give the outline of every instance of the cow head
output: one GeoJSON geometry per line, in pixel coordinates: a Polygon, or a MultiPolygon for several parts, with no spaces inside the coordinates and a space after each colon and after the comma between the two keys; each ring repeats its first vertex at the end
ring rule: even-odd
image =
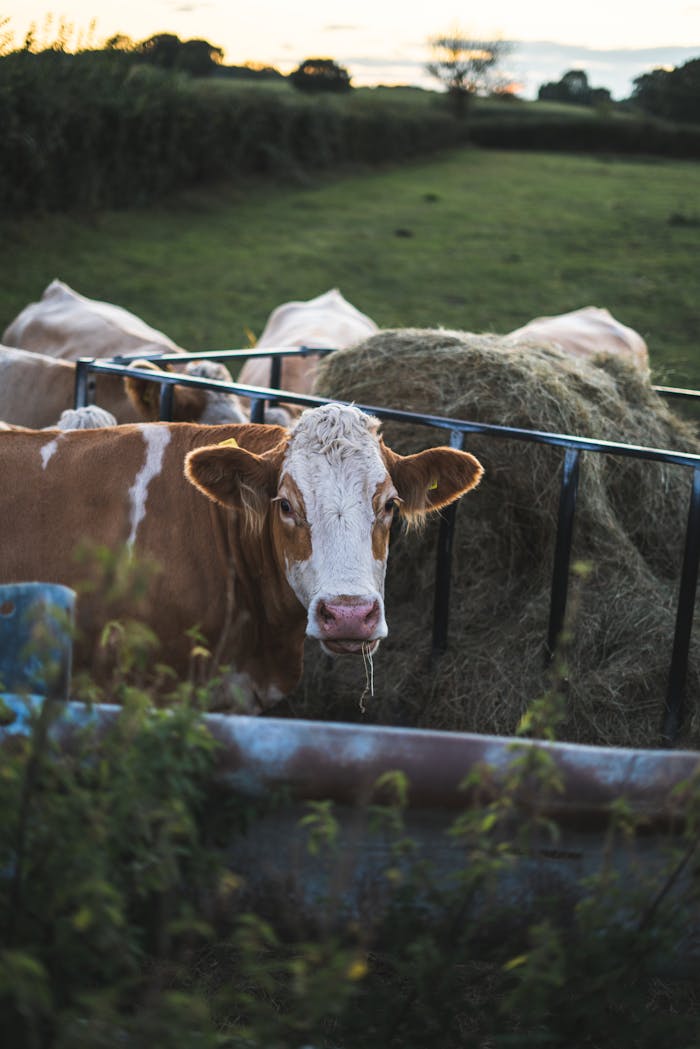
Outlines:
{"type": "Polygon", "coordinates": [[[476,485],[483,473],[479,462],[470,454],[443,446],[403,457],[386,446],[378,435],[378,421],[354,407],[332,404],[304,411],[291,433],[260,455],[228,442],[188,453],[185,470],[188,479],[214,501],[243,513],[251,526],[270,535],[275,559],[291,589],[307,612],[307,636],[318,639],[325,650],[334,654],[372,652],[387,633],[383,597],[390,528],[396,514],[414,521],[449,504],[476,485]]]}
{"type": "MultiPolygon", "coordinates": [[[[244,423],[246,419],[237,396],[226,391],[176,385],[173,394],[173,420],[180,422],[192,421],[205,424],[244,423]]],[[[160,416],[160,384],[141,377],[126,375],[124,381],[125,389],[134,408],[145,421],[157,421],[160,416]]],[[[171,364],[166,365],[167,371],[180,370],[185,374],[226,383],[231,383],[231,375],[223,364],[208,360],[188,361],[181,369],[171,364]]],[[[151,360],[134,359],[132,366],[161,375],[163,370],[151,360]]]]}

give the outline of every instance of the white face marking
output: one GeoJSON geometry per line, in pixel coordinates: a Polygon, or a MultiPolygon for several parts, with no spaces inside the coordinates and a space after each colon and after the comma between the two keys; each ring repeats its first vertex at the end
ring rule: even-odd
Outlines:
{"type": "Polygon", "coordinates": [[[41,447],[42,466],[44,470],[47,468],[48,463],[57,450],[58,444],[58,438],[54,438],[41,447]]]}
{"type": "Polygon", "coordinates": [[[149,485],[152,479],[160,474],[164,452],[171,438],[169,430],[164,426],[143,424],[139,427],[143,433],[146,450],[145,460],[132,485],[129,489],[130,508],[130,533],[127,541],[130,546],[134,543],[138,528],[145,515],[148,490],[149,485]]]}
{"type": "Polygon", "coordinates": [[[308,611],[307,633],[313,637],[320,637],[315,618],[315,610],[320,601],[332,601],[343,594],[379,603],[381,614],[375,637],[387,633],[383,610],[383,596],[386,560],[373,557],[372,531],[375,520],[373,497],[387,474],[374,431],[377,422],[355,408],[331,405],[303,414],[293,431],[281,473],[290,475],[302,493],[311,534],[312,551],[309,560],[287,563],[287,577],[294,592],[308,611]]]}

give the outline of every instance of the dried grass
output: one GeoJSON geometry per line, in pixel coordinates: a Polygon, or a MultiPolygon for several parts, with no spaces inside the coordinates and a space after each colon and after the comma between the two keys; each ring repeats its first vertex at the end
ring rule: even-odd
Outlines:
{"type": "MultiPolygon", "coordinates": [[[[387,579],[387,615],[390,631],[375,660],[375,693],[366,717],[383,723],[511,735],[529,704],[553,685],[552,671],[545,668],[545,647],[563,450],[509,439],[467,435],[465,445],[485,465],[485,480],[460,504],[454,550],[448,651],[435,667],[430,662],[436,521],[421,534],[399,534],[392,542],[387,579]]],[[[566,697],[566,717],[559,739],[625,746],[658,745],[671,650],[690,483],[688,469],[586,452],[582,458],[573,559],[587,566],[587,574],[575,577],[569,600],[569,643],[557,664],[566,697]]],[[[534,344],[509,349],[503,337],[441,330],[402,329],[383,331],[356,347],[334,353],[322,362],[315,387],[320,395],[459,418],[692,452],[700,452],[700,442],[692,425],[674,414],[637,370],[609,356],[592,363],[576,361],[555,350],[534,344]]],[[[291,704],[297,716],[358,720],[363,667],[352,661],[332,661],[309,649],[304,679],[291,704]]],[[[388,444],[404,453],[446,441],[444,431],[387,423],[383,428],[388,444]]],[[[700,692],[700,647],[693,643],[687,685],[688,709],[694,714],[700,692]]],[[[683,744],[697,745],[700,729],[688,715],[683,744]]]]}

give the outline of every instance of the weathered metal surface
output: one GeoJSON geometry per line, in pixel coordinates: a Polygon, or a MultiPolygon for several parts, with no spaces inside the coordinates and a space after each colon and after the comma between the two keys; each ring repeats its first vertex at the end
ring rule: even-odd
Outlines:
{"type": "MultiPolygon", "coordinates": [[[[456,820],[465,812],[477,813],[509,791],[514,803],[492,829],[481,831],[480,849],[507,844],[508,857],[489,882],[468,893],[462,916],[482,938],[518,937],[540,918],[543,899],[568,912],[590,891],[590,879],[606,870],[615,872],[623,889],[620,920],[629,921],[627,909],[634,893],[640,894],[642,913],[660,896],[679,911],[687,906],[692,869],[678,858],[688,855],[688,843],[681,838],[684,820],[672,792],[700,774],[700,753],[662,750],[633,750],[399,728],[243,716],[205,715],[203,720],[218,743],[215,779],[218,790],[235,796],[254,813],[224,846],[228,865],[241,880],[235,906],[260,905],[292,920],[340,928],[349,920],[376,924],[391,904],[397,884],[411,884],[411,900],[428,918],[440,916],[447,899],[459,899],[472,857],[468,839],[454,832],[456,820]],[[375,806],[388,800],[373,788],[380,776],[399,769],[407,779],[408,792],[397,830],[377,819],[375,806]],[[311,802],[331,801],[334,834],[328,847],[309,849],[309,827],[302,822],[311,802]],[[526,774],[512,790],[514,763],[544,754],[559,778],[559,790],[542,789],[526,774]],[[639,825],[637,834],[610,834],[610,809],[623,797],[639,825]],[[463,790],[464,778],[482,769],[478,790],[463,790]],[[537,817],[525,839],[520,833],[532,815],[537,817]],[[411,841],[411,849],[396,851],[397,841],[411,841]]],[[[64,703],[51,731],[68,748],[75,729],[91,723],[103,732],[120,716],[119,706],[64,703]]],[[[670,955],[659,955],[660,971],[686,975],[700,959],[700,915],[683,912],[684,929],[670,955]]],[[[4,695],[3,699],[17,714],[15,722],[0,729],[0,738],[28,730],[32,712],[42,699],[4,695]]]]}

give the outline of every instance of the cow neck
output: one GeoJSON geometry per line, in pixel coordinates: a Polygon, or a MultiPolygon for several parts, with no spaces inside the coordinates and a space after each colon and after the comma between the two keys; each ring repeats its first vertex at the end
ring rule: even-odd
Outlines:
{"type": "Polygon", "coordinates": [[[263,697],[271,686],[282,694],[289,692],[301,678],[304,636],[306,629],[306,612],[289,585],[283,568],[275,559],[270,514],[265,518],[261,531],[254,533],[244,527],[242,514],[211,504],[219,519],[217,527],[227,566],[227,615],[222,627],[219,647],[221,663],[230,663],[253,680],[258,697],[263,697]]]}

